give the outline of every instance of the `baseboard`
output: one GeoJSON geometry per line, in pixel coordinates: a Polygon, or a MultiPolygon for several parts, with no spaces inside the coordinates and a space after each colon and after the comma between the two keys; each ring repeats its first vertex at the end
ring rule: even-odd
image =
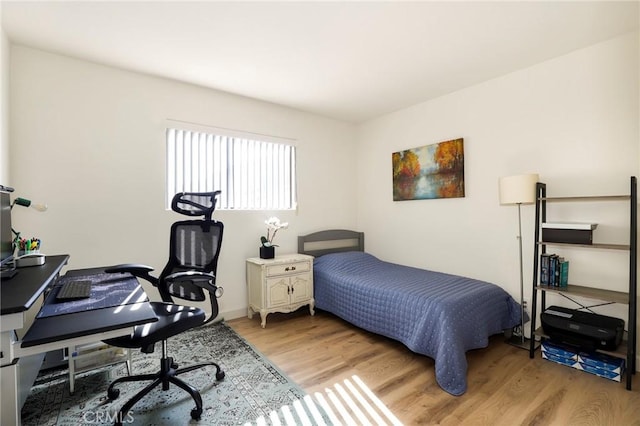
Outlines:
{"type": "Polygon", "coordinates": [[[218,316],[218,319],[222,319],[229,320],[243,317],[247,315],[247,308],[242,309],[230,310],[228,311],[220,312],[218,316]]]}

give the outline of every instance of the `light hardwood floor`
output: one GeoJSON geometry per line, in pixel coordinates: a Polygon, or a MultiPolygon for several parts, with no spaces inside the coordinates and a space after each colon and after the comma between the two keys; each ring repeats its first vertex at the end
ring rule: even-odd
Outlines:
{"type": "Polygon", "coordinates": [[[492,337],[488,348],[468,352],[468,390],[463,396],[455,397],[442,390],[435,381],[433,359],[413,353],[400,343],[361,330],[326,312],[318,311],[313,317],[303,308],[292,314],[269,314],[265,330],[260,327],[259,315],[231,320],[226,322],[308,393],[320,392],[336,383],[357,375],[395,415],[404,425],[608,425],[621,426],[640,425],[640,375],[636,374],[632,391],[626,391],[624,384],[611,381],[541,359],[539,350],[535,359],[530,359],[527,351],[505,344],[499,336],[492,337]]]}

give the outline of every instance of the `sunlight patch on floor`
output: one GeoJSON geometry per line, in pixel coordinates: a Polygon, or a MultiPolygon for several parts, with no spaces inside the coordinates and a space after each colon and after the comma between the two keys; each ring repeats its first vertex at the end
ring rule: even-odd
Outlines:
{"type": "Polygon", "coordinates": [[[244,426],[344,426],[383,426],[390,425],[397,426],[402,424],[384,404],[358,376],[354,375],[349,379],[337,383],[321,392],[317,392],[312,395],[307,395],[301,400],[296,400],[290,405],[286,405],[277,410],[270,413],[268,418],[261,416],[252,423],[248,422],[244,426]]]}

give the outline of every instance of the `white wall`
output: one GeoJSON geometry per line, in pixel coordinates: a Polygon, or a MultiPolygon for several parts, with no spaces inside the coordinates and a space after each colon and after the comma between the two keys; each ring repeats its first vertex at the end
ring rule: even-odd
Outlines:
{"type": "MultiPolygon", "coordinates": [[[[636,32],[537,65],[368,122],[359,128],[358,227],[366,233],[368,250],[387,260],[488,280],[506,288],[518,301],[520,292],[517,235],[517,207],[498,205],[498,177],[535,172],[548,186],[548,196],[624,194],[629,192],[629,176],[640,174],[639,139],[639,44],[636,32]],[[457,199],[422,200],[392,202],[391,154],[397,151],[464,137],[466,197],[457,199]]],[[[570,278],[586,285],[600,285],[617,290],[628,289],[628,253],[566,254],[571,259],[570,278]],[[592,261],[584,256],[597,256],[592,261]]],[[[557,220],[601,223],[595,236],[602,242],[628,243],[628,203],[616,207],[585,205],[549,209],[549,215],[557,220]]],[[[532,269],[534,206],[523,206],[525,297],[530,301],[532,269]]],[[[624,315],[627,307],[618,305],[624,315]]]]}
{"type": "Polygon", "coordinates": [[[283,212],[218,211],[214,216],[225,224],[225,234],[218,269],[218,283],[226,288],[220,305],[227,318],[246,314],[245,258],[258,256],[259,238],[265,232],[264,219],[273,214],[290,223],[290,228],[278,234],[279,253],[296,252],[298,235],[329,227],[354,228],[356,220],[355,186],[344,183],[355,181],[354,152],[355,129],[352,125],[311,115],[271,104],[171,81],[119,70],[23,47],[13,45],[11,61],[11,98],[12,182],[16,188],[16,195],[47,203],[50,209],[43,214],[31,209],[13,209],[14,226],[26,237],[37,236],[43,240],[42,251],[47,254],[66,253],[71,255],[69,269],[129,262],[146,263],[160,271],[167,260],[169,225],[182,216],[164,210],[165,158],[164,125],[167,118],[214,126],[296,139],[297,147],[299,210],[283,212]]]}
{"type": "MultiPolygon", "coordinates": [[[[9,166],[10,162],[9,157],[10,150],[9,149],[9,68],[10,64],[9,59],[9,42],[3,30],[0,27],[0,184],[10,186],[10,171],[9,166]]],[[[2,9],[0,5],[0,18],[2,9]]]]}

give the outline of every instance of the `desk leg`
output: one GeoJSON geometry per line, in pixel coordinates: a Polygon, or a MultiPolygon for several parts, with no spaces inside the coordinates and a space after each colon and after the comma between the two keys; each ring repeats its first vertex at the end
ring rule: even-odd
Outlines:
{"type": "Polygon", "coordinates": [[[22,316],[13,315],[2,318],[3,325],[3,330],[0,336],[0,342],[1,362],[0,371],[1,419],[0,424],[5,425],[17,425],[21,424],[21,418],[20,414],[21,408],[19,401],[20,380],[18,362],[19,360],[14,358],[13,350],[12,346],[17,338],[13,329],[6,329],[13,326],[22,325],[22,316]]]}
{"type": "Polygon", "coordinates": [[[21,418],[20,413],[21,409],[18,402],[19,397],[18,392],[18,368],[17,364],[11,364],[0,367],[1,396],[1,425],[21,425],[21,418]]]}
{"type": "Polygon", "coordinates": [[[73,395],[75,391],[75,374],[76,376],[75,367],[74,353],[76,348],[74,346],[70,346],[66,349],[67,351],[68,367],[69,372],[69,376],[70,394],[73,395]]]}
{"type": "Polygon", "coordinates": [[[21,425],[21,409],[28,395],[40,369],[45,353],[37,353],[25,356],[19,358],[15,357],[14,346],[20,343],[16,341],[17,336],[13,330],[1,332],[0,342],[2,364],[0,368],[0,392],[1,400],[0,425],[21,425]]]}

